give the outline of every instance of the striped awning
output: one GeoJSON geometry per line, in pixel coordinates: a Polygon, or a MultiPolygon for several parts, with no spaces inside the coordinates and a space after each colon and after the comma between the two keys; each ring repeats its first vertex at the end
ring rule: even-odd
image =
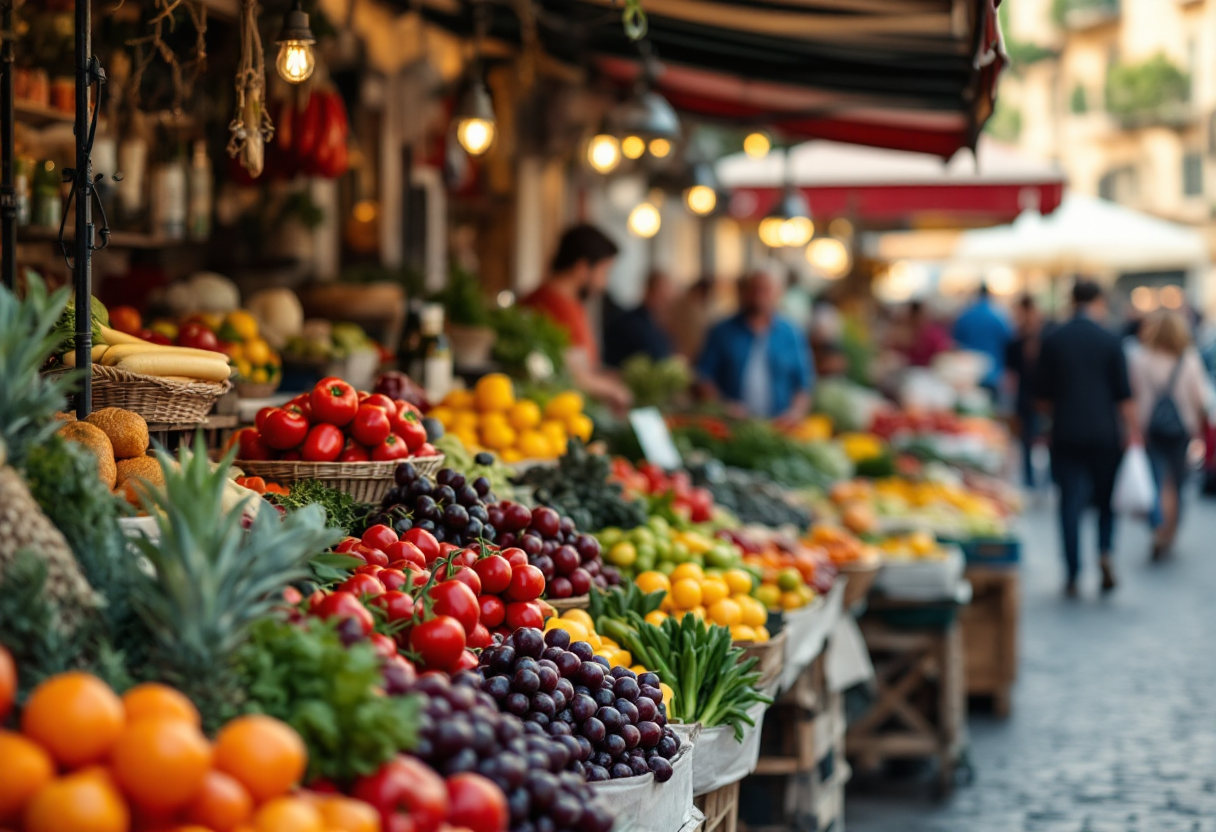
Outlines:
{"type": "MultiPolygon", "coordinates": [[[[641,0],[649,25],[647,39],[664,68],[655,85],[680,111],[711,121],[739,126],[771,127],[790,140],[816,138],[950,156],[963,147],[972,147],[993,108],[997,77],[1005,62],[995,10],[1000,0],[641,0]]],[[[619,3],[612,0],[540,0],[537,33],[543,49],[561,59],[592,67],[624,88],[643,71],[638,46],[623,33],[619,3]]],[[[423,0],[424,14],[457,31],[471,28],[471,13],[462,2],[454,15],[449,4],[423,0]]],[[[517,41],[522,30],[510,4],[490,4],[493,8],[492,36],[517,41]]]]}

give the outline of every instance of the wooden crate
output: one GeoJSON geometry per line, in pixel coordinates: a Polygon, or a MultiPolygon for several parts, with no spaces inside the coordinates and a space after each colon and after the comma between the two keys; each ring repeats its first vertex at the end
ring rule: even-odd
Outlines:
{"type": "Polygon", "coordinates": [[[846,736],[847,755],[861,771],[874,771],[892,759],[936,759],[939,765],[939,786],[944,794],[953,788],[956,768],[966,742],[964,661],[960,629],[956,621],[945,628],[907,629],[894,628],[868,616],[860,625],[874,665],[877,700],[868,711],[849,726],[846,736]]]}
{"type": "Polygon", "coordinates": [[[1018,572],[1009,568],[969,567],[965,575],[973,587],[972,603],[960,612],[959,619],[964,647],[967,695],[992,697],[994,713],[1004,718],[1011,709],[1011,689],[1017,675],[1017,654],[1020,584],[1018,572]]]}
{"type": "Polygon", "coordinates": [[[738,825],[739,793],[740,786],[738,781],[701,796],[694,798],[694,803],[706,817],[703,826],[704,832],[736,832],[738,825]]]}

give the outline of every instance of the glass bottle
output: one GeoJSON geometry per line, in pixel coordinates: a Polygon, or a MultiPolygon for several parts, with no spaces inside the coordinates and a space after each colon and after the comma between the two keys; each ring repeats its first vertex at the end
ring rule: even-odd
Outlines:
{"type": "Polygon", "coordinates": [[[205,140],[198,140],[194,143],[189,175],[188,237],[194,241],[206,241],[211,233],[214,196],[213,192],[212,164],[207,152],[205,140]]]}

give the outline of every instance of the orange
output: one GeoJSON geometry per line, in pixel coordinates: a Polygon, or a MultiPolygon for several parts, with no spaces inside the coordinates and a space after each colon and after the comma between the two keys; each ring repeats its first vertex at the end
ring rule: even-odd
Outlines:
{"type": "Polygon", "coordinates": [[[508,414],[508,420],[511,426],[519,431],[531,430],[538,427],[542,420],[540,407],[537,403],[529,400],[519,400],[510,410],[508,414]]]}
{"type": "Polygon", "coordinates": [[[647,594],[658,591],[670,591],[671,587],[671,580],[660,572],[654,570],[643,572],[635,577],[635,582],[641,591],[647,594]]]}
{"type": "Polygon", "coordinates": [[[589,416],[581,414],[577,414],[566,419],[565,424],[569,435],[577,437],[585,443],[590,441],[594,428],[594,423],[589,416]]]}
{"type": "Polygon", "coordinates": [[[727,569],[723,577],[730,589],[732,595],[745,595],[751,592],[753,584],[753,580],[752,575],[745,570],[739,568],[727,569]]]}
{"type": "Polygon", "coordinates": [[[566,391],[555,396],[548,402],[544,409],[545,418],[564,422],[568,419],[581,414],[584,406],[583,396],[574,391],[566,391]]]}
{"type": "Polygon", "coordinates": [[[369,804],[359,800],[338,796],[322,801],[319,807],[324,826],[345,832],[380,832],[381,820],[379,812],[369,804]]]}
{"type": "Polygon", "coordinates": [[[239,825],[249,820],[253,811],[253,800],[243,785],[233,777],[221,771],[212,770],[206,774],[200,791],[186,812],[187,820],[208,827],[216,832],[231,832],[239,825]]]}
{"type": "Polygon", "coordinates": [[[702,601],[702,585],[690,578],[681,578],[673,583],[670,597],[673,604],[677,609],[689,609],[699,606],[702,601]]]}
{"type": "Polygon", "coordinates": [[[180,825],[172,828],[169,832],[216,832],[207,827],[196,825],[180,825]]]}
{"type": "Polygon", "coordinates": [[[69,769],[76,768],[104,759],[122,731],[124,723],[124,713],[121,700],[104,682],[84,672],[67,672],[50,678],[36,687],[29,699],[22,717],[21,727],[24,734],[45,748],[59,764],[69,769]]]}
{"type": "Polygon", "coordinates": [[[4,773],[0,780],[0,826],[6,821],[15,818],[33,795],[55,777],[55,767],[50,755],[34,743],[17,733],[0,731],[0,757],[4,773]]]}
{"type": "Polygon", "coordinates": [[[322,832],[323,824],[320,812],[312,803],[301,798],[291,797],[278,797],[267,802],[257,810],[252,823],[258,832],[322,832]]]}
{"type": "Polygon", "coordinates": [[[130,815],[121,795],[108,779],[91,773],[77,773],[48,783],[33,796],[25,810],[25,832],[128,832],[130,825],[130,815]]]}
{"type": "Polygon", "coordinates": [[[682,579],[691,579],[699,584],[705,577],[702,569],[697,563],[687,562],[678,565],[673,569],[669,577],[673,583],[682,579]]]}
{"type": "Polygon", "coordinates": [[[209,743],[198,728],[189,722],[169,716],[148,716],[128,726],[115,744],[112,755],[112,764],[115,777],[125,793],[140,806],[154,811],[175,809],[185,806],[198,795],[211,764],[212,753],[209,743]]]}
{"type": "Polygon", "coordinates": [[[10,653],[2,646],[0,646],[0,724],[6,718],[15,700],[17,684],[17,673],[15,665],[10,653]]]}
{"type": "Polygon", "coordinates": [[[231,775],[246,787],[255,801],[259,803],[284,794],[296,784],[303,774],[307,763],[307,753],[303,741],[290,726],[274,718],[262,715],[251,715],[231,720],[216,736],[214,767],[231,775]]]}
{"type": "Polygon", "coordinates": [[[721,578],[715,577],[707,577],[701,584],[703,602],[706,606],[710,606],[721,600],[729,598],[731,593],[726,581],[721,578]]]}
{"type": "Polygon", "coordinates": [[[474,390],[474,396],[477,409],[482,412],[504,412],[510,410],[515,403],[513,386],[509,377],[501,373],[494,373],[483,376],[476,384],[474,390]]]}
{"type": "Polygon", "coordinates": [[[721,598],[709,606],[708,613],[710,620],[717,625],[732,628],[742,623],[742,610],[739,603],[730,598],[721,598]]]}
{"type": "Polygon", "coordinates": [[[168,716],[180,719],[196,726],[201,726],[201,718],[195,706],[185,695],[173,688],[159,683],[150,682],[138,685],[127,691],[122,698],[127,721],[131,722],[150,716],[168,716]]]}

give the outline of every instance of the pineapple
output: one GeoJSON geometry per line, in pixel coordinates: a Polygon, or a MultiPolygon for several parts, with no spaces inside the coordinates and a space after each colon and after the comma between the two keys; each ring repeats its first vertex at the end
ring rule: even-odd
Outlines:
{"type": "Polygon", "coordinates": [[[281,603],[282,590],[291,582],[306,578],[308,558],[336,543],[342,532],[326,528],[324,512],[319,506],[308,506],[281,519],[276,511],[257,512],[247,530],[242,530],[246,505],[226,512],[223,499],[232,455],[213,469],[200,433],[192,450],[180,447],[177,459],[158,451],[165,482],[158,490],[140,489],[145,510],[159,523],[159,541],[142,538],[135,543],[153,568],[133,583],[130,601],[152,635],[151,673],[180,687],[199,707],[210,727],[241,703],[235,664],[236,652],[246,643],[251,625],[281,603]]]}

